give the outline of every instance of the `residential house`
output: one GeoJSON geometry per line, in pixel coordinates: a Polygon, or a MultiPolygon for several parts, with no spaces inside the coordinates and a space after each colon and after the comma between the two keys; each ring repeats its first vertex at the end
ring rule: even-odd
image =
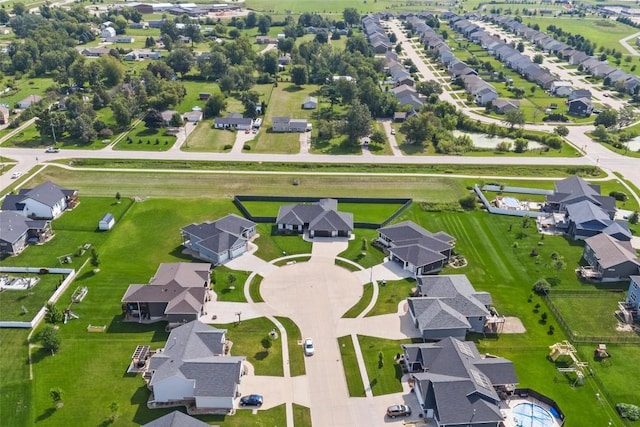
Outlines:
{"type": "Polygon", "coordinates": [[[0,105],[0,124],[5,124],[9,123],[10,111],[7,105],[0,105]]]}
{"type": "Polygon", "coordinates": [[[241,114],[237,113],[230,113],[225,117],[216,117],[214,121],[214,127],[217,129],[225,129],[246,130],[251,129],[253,123],[253,119],[249,117],[245,118],[241,114]]]}
{"type": "Polygon", "coordinates": [[[475,99],[476,104],[481,105],[485,105],[497,99],[498,95],[496,89],[491,86],[487,84],[487,85],[480,89],[474,93],[475,99]]]}
{"type": "Polygon", "coordinates": [[[106,41],[112,43],[128,44],[133,43],[135,42],[135,38],[130,36],[122,35],[106,38],[106,41]]]}
{"type": "Polygon", "coordinates": [[[303,109],[316,109],[318,106],[318,99],[315,97],[309,96],[304,99],[302,106],[303,109]]]}
{"type": "Polygon", "coordinates": [[[14,211],[25,217],[35,219],[54,219],[59,217],[65,210],[74,208],[78,203],[78,195],[77,190],[64,189],[49,181],[30,189],[21,189],[17,195],[7,195],[3,202],[1,210],[6,211],[14,211]]]}
{"type": "Polygon", "coordinates": [[[275,38],[270,36],[256,36],[256,43],[259,44],[276,44],[278,43],[278,39],[275,38]]]}
{"type": "Polygon", "coordinates": [[[407,112],[400,112],[396,111],[393,115],[393,121],[397,123],[401,123],[407,120],[407,112]]]}
{"type": "Polygon", "coordinates": [[[590,91],[586,89],[573,89],[571,93],[568,96],[568,101],[570,101],[581,98],[586,98],[590,100],[592,97],[592,95],[590,91]]]}
{"type": "Polygon", "coordinates": [[[402,345],[404,352],[404,363],[408,367],[414,386],[414,391],[420,405],[423,418],[433,418],[436,426],[455,426],[496,427],[504,425],[504,417],[500,410],[502,399],[513,392],[518,381],[512,361],[498,357],[481,355],[473,342],[458,340],[454,338],[446,338],[436,343],[406,344],[402,345]]]}
{"type": "Polygon", "coordinates": [[[635,313],[640,313],[640,276],[634,275],[630,277],[630,282],[625,302],[627,303],[629,309],[637,312],[635,313]]]}
{"type": "Polygon", "coordinates": [[[493,101],[493,107],[496,112],[500,114],[504,114],[509,111],[519,109],[518,101],[501,99],[497,99],[493,101]]]}
{"type": "Polygon", "coordinates": [[[106,39],[111,39],[116,37],[116,30],[112,27],[106,27],[102,29],[100,34],[101,38],[106,39]]]}
{"type": "Polygon", "coordinates": [[[618,222],[610,218],[607,212],[597,205],[587,200],[583,200],[578,202],[570,204],[566,206],[566,215],[568,227],[567,232],[571,239],[576,240],[582,240],[600,233],[604,233],[612,236],[620,240],[629,241],[632,236],[627,223],[622,221],[618,222]]]}
{"type": "Polygon", "coordinates": [[[583,258],[591,267],[594,272],[598,273],[602,282],[627,280],[632,276],[637,276],[640,272],[640,260],[637,255],[635,250],[629,241],[620,241],[604,233],[601,233],[585,240],[585,245],[583,253],[583,258]]]}
{"type": "Polygon", "coordinates": [[[127,26],[131,29],[148,29],[149,27],[149,26],[147,22],[130,22],[127,26]]]}
{"type": "Polygon", "coordinates": [[[234,401],[238,393],[238,388],[243,374],[245,357],[226,356],[226,330],[217,329],[197,321],[193,321],[172,330],[163,349],[150,357],[148,371],[151,377],[147,387],[154,393],[148,403],[149,407],[162,407],[167,404],[183,403],[189,410],[199,413],[217,413],[221,410],[231,411],[234,407],[234,401]]]}
{"type": "Polygon", "coordinates": [[[464,340],[467,332],[483,333],[485,329],[485,322],[491,315],[489,309],[492,303],[491,294],[484,292],[476,292],[465,275],[446,275],[442,276],[417,276],[418,292],[419,297],[412,297],[407,299],[410,315],[415,327],[420,330],[422,338],[426,340],[438,340],[448,337],[452,337],[464,340]]]}
{"type": "Polygon", "coordinates": [[[49,239],[52,235],[51,224],[50,220],[36,220],[28,219],[16,212],[10,211],[0,211],[0,257],[11,256],[17,255],[23,251],[29,243],[42,243],[49,239]]]}
{"type": "Polygon", "coordinates": [[[141,322],[146,319],[151,321],[188,322],[198,319],[200,315],[204,315],[204,305],[208,298],[208,290],[210,285],[211,263],[162,263],[148,284],[130,284],[122,299],[122,308],[126,320],[141,322]]]}
{"type": "Polygon", "coordinates": [[[249,241],[256,233],[256,224],[253,222],[234,214],[230,214],[213,222],[206,222],[198,224],[194,223],[184,227],[181,230],[182,245],[196,258],[207,260],[215,264],[219,264],[243,254],[249,249],[249,241]]]}
{"type": "Polygon", "coordinates": [[[92,58],[96,58],[104,55],[108,55],[110,53],[111,49],[98,47],[85,47],[80,50],[80,54],[86,57],[92,58]]]}
{"type": "Polygon", "coordinates": [[[288,117],[272,117],[272,132],[304,132],[312,130],[311,124],[305,119],[295,119],[288,117]]]}
{"type": "Polygon", "coordinates": [[[157,51],[153,51],[150,49],[137,49],[139,50],[134,50],[128,53],[124,56],[124,60],[130,61],[141,60],[150,60],[148,59],[155,60],[160,59],[162,56],[161,52],[157,51]]]}
{"type": "Polygon", "coordinates": [[[590,116],[593,111],[593,104],[591,100],[587,98],[576,98],[578,99],[568,100],[569,109],[568,107],[568,113],[575,116],[586,117],[590,116]]]}
{"type": "Polygon", "coordinates": [[[384,227],[377,230],[379,235],[377,241],[382,245],[390,260],[399,262],[405,270],[409,271],[415,276],[437,273],[448,263],[456,240],[444,232],[432,233],[410,221],[400,223],[384,227]]]}
{"type": "Polygon", "coordinates": [[[577,176],[572,176],[555,182],[554,187],[553,194],[547,196],[545,208],[547,211],[558,212],[566,212],[568,205],[586,200],[601,208],[606,212],[610,219],[613,219],[615,215],[615,199],[610,196],[601,196],[600,186],[595,184],[590,184],[583,179],[577,176]]]}
{"type": "Polygon", "coordinates": [[[142,425],[142,427],[209,427],[211,425],[176,410],[169,413],[146,424],[142,425]]]}
{"type": "Polygon", "coordinates": [[[159,112],[162,117],[164,123],[163,123],[165,127],[170,127],[173,117],[176,114],[180,115],[177,111],[173,110],[166,110],[159,112]]]}
{"type": "Polygon", "coordinates": [[[16,105],[18,109],[25,109],[29,107],[33,104],[40,102],[43,98],[41,96],[37,95],[30,95],[25,98],[17,102],[16,105]]]}
{"type": "Polygon", "coordinates": [[[551,86],[550,90],[554,95],[564,97],[568,97],[573,91],[571,82],[565,81],[554,81],[551,86]]]}
{"type": "Polygon", "coordinates": [[[353,214],[338,211],[338,203],[336,199],[321,199],[317,203],[307,204],[284,205],[280,207],[276,221],[278,231],[289,231],[297,233],[301,233],[308,232],[310,238],[319,237],[350,237],[354,227],[353,214]]]}
{"type": "Polygon", "coordinates": [[[571,65],[579,65],[590,58],[587,54],[581,51],[575,51],[568,55],[568,56],[567,60],[570,66],[571,65]]]}

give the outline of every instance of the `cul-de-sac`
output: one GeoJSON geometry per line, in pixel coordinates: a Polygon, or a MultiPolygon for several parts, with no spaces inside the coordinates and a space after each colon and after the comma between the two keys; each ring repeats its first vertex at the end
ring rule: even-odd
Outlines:
{"type": "Polygon", "coordinates": [[[0,422],[1,426],[286,427],[401,426],[434,427],[640,427],[640,71],[640,10],[634,2],[549,0],[517,1],[310,0],[134,1],[14,0],[0,4],[0,422]]]}

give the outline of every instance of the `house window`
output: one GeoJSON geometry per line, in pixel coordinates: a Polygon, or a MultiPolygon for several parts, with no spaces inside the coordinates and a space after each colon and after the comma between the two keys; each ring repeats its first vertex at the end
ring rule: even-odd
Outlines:
{"type": "Polygon", "coordinates": [[[483,317],[478,317],[478,321],[483,321],[483,317]]]}

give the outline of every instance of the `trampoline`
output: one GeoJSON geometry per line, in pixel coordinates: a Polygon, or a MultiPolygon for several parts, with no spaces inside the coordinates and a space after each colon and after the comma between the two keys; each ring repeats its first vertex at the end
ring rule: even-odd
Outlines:
{"type": "Polygon", "coordinates": [[[520,403],[511,409],[511,414],[515,423],[519,427],[553,427],[555,424],[553,416],[545,409],[538,405],[531,403],[520,403]]]}

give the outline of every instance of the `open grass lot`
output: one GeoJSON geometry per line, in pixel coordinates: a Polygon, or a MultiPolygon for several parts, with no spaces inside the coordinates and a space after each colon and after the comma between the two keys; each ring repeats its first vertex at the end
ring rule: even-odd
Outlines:
{"type": "Polygon", "coordinates": [[[307,407],[293,403],[294,427],[311,427],[311,416],[310,409],[307,407]]]}
{"type": "Polygon", "coordinates": [[[172,147],[176,139],[175,135],[166,134],[164,128],[156,129],[152,129],[146,128],[144,122],[140,121],[128,134],[126,138],[121,139],[113,148],[117,150],[154,151],[165,151],[172,147]]]}
{"type": "Polygon", "coordinates": [[[365,393],[358,363],[356,357],[352,339],[350,335],[339,337],[338,342],[340,350],[341,358],[349,392],[350,397],[364,397],[365,393]]]}
{"type": "Polygon", "coordinates": [[[283,326],[287,332],[287,340],[288,344],[290,372],[291,376],[305,375],[306,372],[304,355],[300,343],[302,340],[302,335],[297,325],[289,318],[276,316],[276,318],[283,326]]]}
{"type": "Polygon", "coordinates": [[[540,165],[531,166],[523,165],[510,165],[506,166],[488,165],[420,164],[376,164],[342,163],[292,163],[270,162],[226,162],[204,161],[148,160],[118,159],[76,159],[56,161],[52,164],[70,164],[79,169],[92,167],[97,168],[130,169],[142,170],[149,169],[219,171],[257,171],[284,172],[292,174],[322,172],[370,174],[383,173],[422,174],[457,174],[479,176],[513,176],[517,181],[517,177],[560,178],[577,175],[587,178],[597,178],[606,176],[600,168],[590,167],[575,167],[540,165]]]}
{"type": "Polygon", "coordinates": [[[355,318],[367,307],[371,300],[373,296],[373,285],[370,283],[368,283],[363,286],[363,292],[361,297],[358,302],[351,307],[342,317],[345,318],[355,318]]]}
{"type": "Polygon", "coordinates": [[[410,296],[413,296],[413,291],[417,285],[415,279],[403,279],[405,280],[391,281],[386,281],[386,285],[383,286],[379,280],[379,293],[376,303],[372,309],[367,315],[367,317],[385,314],[396,313],[398,310],[398,303],[410,296]]]}
{"type": "Polygon", "coordinates": [[[231,355],[243,355],[247,357],[247,361],[254,366],[256,375],[283,376],[282,355],[282,349],[279,341],[280,337],[276,340],[272,340],[272,346],[268,349],[263,346],[262,341],[276,325],[264,317],[256,319],[243,320],[239,323],[225,324],[216,324],[215,327],[222,329],[227,329],[227,339],[233,342],[231,350],[231,355]]]}
{"type": "Polygon", "coordinates": [[[2,88],[6,87],[8,85],[15,89],[0,95],[0,103],[7,104],[12,108],[19,101],[31,95],[38,95],[43,96],[46,90],[53,85],[53,80],[49,77],[30,77],[24,76],[18,79],[10,77],[6,83],[2,78],[2,88]]]}
{"type": "Polygon", "coordinates": [[[633,332],[616,331],[618,321],[614,314],[617,309],[617,302],[626,300],[626,292],[621,290],[617,292],[613,291],[603,291],[599,292],[595,295],[589,294],[550,294],[551,301],[558,310],[572,332],[577,336],[600,336],[638,338],[637,334],[633,332]],[[584,310],[576,310],[575,306],[589,308],[584,310]]]}
{"type": "Polygon", "coordinates": [[[273,224],[258,224],[257,231],[260,236],[253,241],[258,247],[256,255],[265,260],[271,260],[282,257],[283,255],[304,254],[310,254],[312,246],[310,242],[303,240],[302,236],[298,235],[284,235],[275,233],[273,229],[273,224]]]}
{"type": "Polygon", "coordinates": [[[402,352],[399,345],[412,342],[408,339],[404,340],[390,340],[373,337],[358,335],[359,340],[370,384],[369,384],[374,396],[400,392],[402,391],[402,386],[400,380],[402,376],[402,367],[396,363],[396,355],[402,352]]]}
{"type": "MultiPolygon", "coordinates": [[[[9,277],[36,277],[40,279],[36,286],[28,290],[6,290],[0,293],[0,320],[9,320],[14,321],[29,322],[46,303],[55,291],[59,283],[63,280],[61,275],[56,274],[46,275],[33,275],[10,273],[9,277]],[[28,311],[23,314],[23,307],[28,311]]],[[[66,307],[71,301],[61,301],[61,306],[66,307]]]]}
{"type": "Polygon", "coordinates": [[[248,272],[232,270],[222,265],[217,265],[212,272],[212,281],[214,284],[214,290],[216,294],[216,301],[246,302],[246,299],[244,295],[244,286],[249,274],[248,272]]]}
{"type": "Polygon", "coordinates": [[[15,426],[27,426],[33,422],[32,383],[29,379],[29,373],[27,344],[27,337],[31,330],[21,329],[4,329],[0,330],[0,376],[2,380],[0,387],[0,412],[4,421],[15,426]]]}
{"type": "Polygon", "coordinates": [[[259,11],[274,13],[284,13],[290,9],[292,13],[313,12],[321,13],[323,15],[342,15],[342,10],[347,7],[354,7],[361,13],[378,11],[397,8],[399,10],[424,10],[424,3],[409,4],[400,2],[393,0],[380,0],[364,3],[360,1],[352,0],[330,0],[320,3],[310,0],[283,0],[275,4],[268,0],[249,0],[246,7],[259,11]]]}
{"type": "MultiPolygon", "coordinates": [[[[365,222],[380,223],[388,218],[403,205],[399,204],[383,203],[356,203],[340,202],[338,206],[339,211],[353,213],[355,222],[365,222]]],[[[269,216],[276,217],[281,206],[292,204],[296,202],[262,201],[243,201],[242,203],[253,216],[269,216]]]]}
{"type": "Polygon", "coordinates": [[[216,152],[227,152],[231,150],[224,147],[233,146],[236,138],[236,132],[228,130],[213,129],[213,119],[206,119],[199,123],[197,127],[190,133],[188,138],[180,148],[183,151],[216,152]]]}
{"type": "Polygon", "coordinates": [[[550,24],[560,28],[564,31],[576,35],[582,35],[592,42],[609,49],[614,49],[627,54],[627,50],[622,47],[619,40],[638,31],[630,26],[618,23],[613,20],[599,18],[551,17],[541,17],[523,17],[523,24],[528,25],[537,23],[540,27],[540,31],[545,31],[550,24]]]}
{"type": "MultiPolygon", "coordinates": [[[[369,244],[379,235],[374,229],[357,229],[353,232],[357,235],[354,239],[349,240],[347,249],[338,255],[355,262],[366,268],[371,267],[382,262],[385,253],[369,244]],[[366,246],[363,250],[363,238],[367,242],[366,246]]],[[[350,263],[347,268],[351,267],[350,263]]]]}

